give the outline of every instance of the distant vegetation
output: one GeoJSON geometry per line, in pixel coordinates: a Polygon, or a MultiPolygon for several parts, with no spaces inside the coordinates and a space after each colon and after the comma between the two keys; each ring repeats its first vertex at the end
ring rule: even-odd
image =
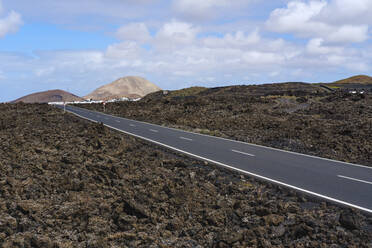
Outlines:
{"type": "Polygon", "coordinates": [[[364,75],[357,75],[359,76],[355,76],[341,80],[333,82],[332,84],[338,84],[336,85],[347,84],[361,84],[365,85],[372,84],[372,77],[364,75]]]}

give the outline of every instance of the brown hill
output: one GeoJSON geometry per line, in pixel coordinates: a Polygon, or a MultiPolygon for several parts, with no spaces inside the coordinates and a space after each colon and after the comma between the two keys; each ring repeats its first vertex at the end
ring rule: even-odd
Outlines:
{"type": "Polygon", "coordinates": [[[161,90],[159,87],[147,80],[141,77],[128,76],[128,77],[121,78],[109,84],[103,86],[97,89],[83,98],[87,99],[98,100],[103,100],[116,99],[124,97],[131,98],[139,98],[143,97],[148,94],[154,92],[161,90]]]}
{"type": "Polygon", "coordinates": [[[61,90],[48,90],[50,91],[39,92],[24,96],[12,102],[15,103],[19,102],[30,103],[41,103],[56,102],[60,102],[67,101],[65,102],[74,101],[82,101],[83,99],[71,93],[61,90]]]}
{"type": "Polygon", "coordinates": [[[335,84],[339,85],[344,84],[361,84],[365,85],[372,84],[372,77],[365,75],[359,75],[355,76],[344,79],[337,81],[336,81],[330,84],[335,84]]]}

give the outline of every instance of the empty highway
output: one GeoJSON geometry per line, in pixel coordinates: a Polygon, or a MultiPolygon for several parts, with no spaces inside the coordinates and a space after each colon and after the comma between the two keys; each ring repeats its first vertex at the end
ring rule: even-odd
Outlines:
{"type": "Polygon", "coordinates": [[[249,175],[278,184],[343,205],[348,206],[372,213],[372,167],[347,163],[265,147],[216,137],[203,135],[123,118],[71,106],[66,106],[66,111],[88,120],[96,122],[101,122],[106,126],[125,133],[209,162],[249,175]]]}

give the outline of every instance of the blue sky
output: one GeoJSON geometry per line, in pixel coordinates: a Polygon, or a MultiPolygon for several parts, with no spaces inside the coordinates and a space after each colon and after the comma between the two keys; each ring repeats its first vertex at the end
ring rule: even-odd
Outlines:
{"type": "Polygon", "coordinates": [[[372,0],[278,0],[274,1],[256,0],[123,0],[34,0],[0,0],[0,102],[11,100],[33,92],[52,89],[64,89],[81,96],[85,95],[97,87],[127,75],[138,75],[146,78],[165,89],[176,89],[197,85],[208,87],[235,84],[252,84],[289,81],[326,82],[358,74],[370,74],[372,67],[371,16],[372,0]]]}

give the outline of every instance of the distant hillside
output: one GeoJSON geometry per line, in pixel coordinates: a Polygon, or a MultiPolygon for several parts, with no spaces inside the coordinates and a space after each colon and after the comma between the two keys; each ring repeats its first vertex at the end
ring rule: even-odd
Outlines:
{"type": "Polygon", "coordinates": [[[28,103],[46,103],[50,102],[77,101],[82,101],[83,99],[71,93],[61,90],[56,89],[58,90],[52,90],[41,92],[30,94],[13,101],[13,103],[21,102],[28,103]]]}
{"type": "Polygon", "coordinates": [[[372,84],[372,77],[365,75],[358,75],[356,76],[350,77],[348,78],[333,82],[330,84],[335,84],[339,85],[344,84],[361,84],[365,85],[372,84]]]}
{"type": "Polygon", "coordinates": [[[180,90],[155,92],[148,95],[141,100],[145,102],[148,101],[156,100],[155,101],[167,99],[170,100],[177,98],[186,98],[190,99],[201,96],[204,97],[214,97],[218,98],[222,96],[234,98],[238,97],[255,96],[262,96],[273,95],[282,96],[287,94],[291,94],[291,92],[301,91],[303,95],[304,94],[308,94],[325,91],[325,90],[316,85],[308,83],[296,82],[289,82],[285,83],[274,83],[270,84],[248,85],[242,85],[226,86],[210,88],[200,87],[193,87],[181,89],[180,90]]]}
{"type": "Polygon", "coordinates": [[[129,76],[127,77],[121,78],[109,84],[103,86],[97,89],[91,93],[84,97],[85,99],[100,100],[104,100],[115,99],[124,97],[131,98],[139,98],[143,97],[148,94],[154,92],[162,90],[157,86],[149,81],[145,79],[140,77],[129,76]]]}

